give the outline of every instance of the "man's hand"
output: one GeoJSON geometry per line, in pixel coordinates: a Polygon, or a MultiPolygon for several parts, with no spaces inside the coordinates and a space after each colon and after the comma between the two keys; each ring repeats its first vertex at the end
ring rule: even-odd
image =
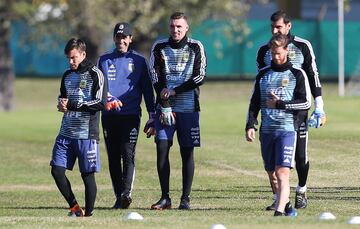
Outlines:
{"type": "Polygon", "coordinates": [[[154,119],[150,118],[149,119],[145,125],[143,131],[146,135],[147,138],[150,138],[151,136],[156,134],[156,131],[154,125],[154,119]]]}
{"type": "Polygon", "coordinates": [[[325,125],[326,121],[326,115],[323,109],[315,108],[314,112],[311,115],[309,119],[309,126],[312,127],[319,128],[321,126],[325,125]]]}
{"type": "Polygon", "coordinates": [[[170,96],[174,96],[176,94],[175,91],[176,90],[165,88],[161,91],[160,95],[161,99],[165,100],[169,99],[170,96]]]}
{"type": "Polygon", "coordinates": [[[326,123],[326,116],[324,110],[324,103],[322,97],[323,96],[317,96],[314,100],[315,108],[314,112],[311,115],[309,121],[309,126],[312,127],[318,128],[326,123]]]}
{"type": "Polygon", "coordinates": [[[269,93],[271,94],[271,98],[266,101],[266,104],[268,108],[274,108],[272,109],[276,108],[276,102],[280,99],[277,95],[276,96],[274,92],[269,93]]]}
{"type": "Polygon", "coordinates": [[[255,139],[255,129],[253,128],[251,128],[247,130],[245,136],[246,136],[246,140],[249,142],[253,142],[255,139]]]}
{"type": "Polygon", "coordinates": [[[66,98],[58,98],[58,102],[57,107],[59,112],[63,112],[63,113],[67,112],[67,107],[68,99],[66,98]]]}
{"type": "Polygon", "coordinates": [[[119,111],[123,105],[121,101],[116,97],[112,95],[109,92],[107,98],[106,110],[110,111],[111,110],[117,110],[119,111]]]}
{"type": "Polygon", "coordinates": [[[171,107],[163,108],[162,106],[161,109],[160,121],[163,125],[167,125],[170,126],[175,124],[175,116],[176,116],[174,112],[173,113],[171,107]]]}
{"type": "Polygon", "coordinates": [[[150,138],[151,136],[156,134],[156,131],[154,125],[155,117],[155,113],[153,112],[149,112],[149,119],[145,125],[143,131],[146,134],[147,138],[150,138]]]}

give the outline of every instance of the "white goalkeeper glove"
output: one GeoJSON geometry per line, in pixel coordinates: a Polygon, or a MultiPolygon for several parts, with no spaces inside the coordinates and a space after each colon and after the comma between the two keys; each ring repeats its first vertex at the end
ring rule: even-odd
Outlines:
{"type": "Polygon", "coordinates": [[[165,107],[167,108],[161,107],[161,110],[160,121],[163,125],[167,125],[170,126],[175,124],[175,118],[176,116],[174,112],[172,112],[172,108],[170,107],[165,107]]]}
{"type": "Polygon", "coordinates": [[[326,115],[323,108],[324,104],[321,96],[319,96],[315,98],[315,109],[313,113],[311,115],[309,121],[309,127],[313,127],[318,128],[326,123],[326,115]]]}

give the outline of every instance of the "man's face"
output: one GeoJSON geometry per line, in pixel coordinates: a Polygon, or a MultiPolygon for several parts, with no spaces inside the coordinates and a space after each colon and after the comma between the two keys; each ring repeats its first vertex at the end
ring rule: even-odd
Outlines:
{"type": "Polygon", "coordinates": [[[186,20],[182,18],[178,19],[176,19],[170,20],[170,26],[169,24],[170,34],[171,36],[174,41],[178,42],[185,37],[186,34],[189,28],[188,24],[186,20]]]}
{"type": "Polygon", "coordinates": [[[289,32],[291,28],[291,22],[285,24],[283,18],[282,18],[277,21],[271,23],[271,31],[273,35],[276,34],[281,34],[288,35],[289,32]]]}
{"type": "Polygon", "coordinates": [[[86,55],[86,52],[78,50],[79,49],[73,49],[65,56],[67,56],[70,66],[70,67],[72,70],[76,70],[81,62],[85,59],[86,55]]]}
{"type": "Polygon", "coordinates": [[[132,42],[132,36],[130,35],[116,34],[113,39],[117,50],[122,53],[126,53],[128,51],[130,43],[132,42]]]}
{"type": "Polygon", "coordinates": [[[273,48],[271,49],[272,59],[275,64],[282,64],[286,63],[287,59],[288,52],[288,48],[280,47],[276,47],[278,48],[273,48]]]}

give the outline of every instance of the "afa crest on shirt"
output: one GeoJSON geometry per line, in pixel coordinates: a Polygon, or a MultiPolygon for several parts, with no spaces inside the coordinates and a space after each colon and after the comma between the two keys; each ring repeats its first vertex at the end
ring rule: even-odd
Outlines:
{"type": "Polygon", "coordinates": [[[183,55],[182,60],[184,62],[188,62],[190,56],[189,52],[185,52],[183,55]]]}
{"type": "Polygon", "coordinates": [[[282,87],[287,87],[289,83],[289,78],[283,78],[282,81],[282,87]]]}
{"type": "Polygon", "coordinates": [[[289,50],[288,54],[288,58],[291,60],[294,60],[296,57],[295,50],[289,50]]]}
{"type": "Polygon", "coordinates": [[[86,80],[81,80],[79,86],[79,88],[84,89],[85,89],[87,84],[86,80]]]}
{"type": "Polygon", "coordinates": [[[131,73],[132,72],[135,70],[134,63],[130,62],[128,65],[128,69],[131,73]]]}

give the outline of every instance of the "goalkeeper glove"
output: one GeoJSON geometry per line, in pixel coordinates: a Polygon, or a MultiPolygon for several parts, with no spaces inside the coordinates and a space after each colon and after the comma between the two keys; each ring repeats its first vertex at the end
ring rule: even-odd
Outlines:
{"type": "Polygon", "coordinates": [[[171,107],[165,107],[167,108],[161,107],[161,110],[160,121],[163,125],[167,125],[170,126],[175,124],[175,116],[176,118],[174,111],[173,113],[171,107]]]}
{"type": "Polygon", "coordinates": [[[313,127],[318,128],[326,123],[326,117],[325,112],[321,109],[315,108],[314,112],[311,115],[309,121],[309,127],[313,127]]]}
{"type": "Polygon", "coordinates": [[[116,97],[112,95],[109,92],[107,98],[106,110],[110,111],[111,110],[115,110],[120,111],[122,106],[123,106],[122,102],[116,97]]]}

